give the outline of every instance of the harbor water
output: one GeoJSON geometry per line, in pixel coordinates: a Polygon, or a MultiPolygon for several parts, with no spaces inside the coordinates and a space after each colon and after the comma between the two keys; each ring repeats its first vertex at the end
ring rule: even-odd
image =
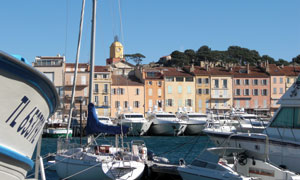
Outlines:
{"type": "MultiPolygon", "coordinates": [[[[207,136],[176,136],[172,137],[168,136],[143,136],[141,137],[128,137],[124,138],[124,143],[129,142],[134,139],[135,140],[144,140],[148,149],[148,151],[152,151],[155,155],[167,158],[172,163],[178,164],[178,160],[181,158],[185,159],[186,163],[189,163],[200,154],[203,149],[214,146],[207,136]]],[[[41,152],[41,156],[45,156],[49,153],[55,153],[57,148],[57,138],[43,138],[41,152]]],[[[114,144],[115,137],[101,137],[97,139],[97,144],[114,144]]],[[[45,171],[47,180],[57,180],[59,179],[55,171],[51,171],[46,169],[45,171]]],[[[33,170],[28,173],[28,178],[33,178],[34,174],[33,170]]],[[[74,141],[80,142],[80,138],[75,138],[74,141]]],[[[83,145],[86,141],[83,138],[83,145]]],[[[32,157],[35,158],[35,155],[32,157]]],[[[46,162],[46,160],[43,161],[46,162]]]]}

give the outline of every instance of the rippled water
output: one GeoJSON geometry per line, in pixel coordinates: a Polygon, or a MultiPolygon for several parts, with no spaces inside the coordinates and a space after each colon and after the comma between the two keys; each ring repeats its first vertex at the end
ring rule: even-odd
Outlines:
{"type": "MultiPolygon", "coordinates": [[[[137,140],[144,140],[148,149],[149,150],[153,151],[156,155],[168,158],[171,163],[178,163],[179,158],[184,158],[187,163],[191,162],[194,158],[198,156],[203,149],[208,147],[212,147],[213,145],[207,136],[181,136],[177,137],[163,136],[144,136],[142,137],[128,137],[124,138],[124,142],[129,142],[134,139],[137,140]]],[[[57,139],[53,138],[43,138],[42,144],[41,155],[44,156],[50,153],[55,153],[57,146],[57,139]]],[[[107,137],[105,138],[101,138],[97,139],[97,143],[99,144],[103,143],[108,144],[114,144],[114,137],[107,137]]],[[[57,180],[59,179],[55,171],[46,170],[46,176],[47,180],[57,180]]],[[[79,138],[73,139],[79,143],[79,138]]],[[[33,174],[33,170],[27,174],[33,174]]],[[[83,139],[83,143],[86,143],[85,139],[83,139]]],[[[34,176],[29,176],[32,177],[34,176]]]]}

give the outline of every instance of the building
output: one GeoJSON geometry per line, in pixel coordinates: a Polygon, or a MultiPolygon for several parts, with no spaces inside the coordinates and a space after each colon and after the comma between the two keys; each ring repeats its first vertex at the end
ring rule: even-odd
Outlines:
{"type": "Polygon", "coordinates": [[[164,85],[163,70],[160,68],[145,68],[143,69],[142,70],[142,77],[144,85],[145,97],[145,111],[151,110],[152,111],[155,107],[159,109],[163,109],[164,111],[164,95],[165,91],[164,89],[165,83],[164,85]]]}
{"type": "Polygon", "coordinates": [[[111,103],[110,105],[111,99],[110,101],[111,95],[111,85],[112,81],[111,76],[111,72],[109,66],[95,66],[94,75],[94,82],[93,97],[95,104],[96,109],[99,116],[110,116],[110,109],[111,103]]]}
{"type": "Polygon", "coordinates": [[[172,68],[168,67],[170,68],[163,68],[163,72],[165,85],[164,91],[165,97],[165,108],[164,108],[166,112],[171,112],[173,113],[178,112],[179,108],[186,108],[195,110],[195,85],[194,76],[189,73],[186,72],[179,68],[172,68]]]}
{"type": "Polygon", "coordinates": [[[266,71],[270,76],[270,112],[272,116],[277,110],[280,106],[281,105],[277,104],[278,101],[285,92],[286,90],[285,84],[286,86],[285,79],[286,81],[285,74],[279,67],[278,67],[274,64],[267,64],[266,71]]]}
{"type": "Polygon", "coordinates": [[[256,113],[264,114],[269,112],[270,108],[270,87],[269,76],[264,69],[258,67],[252,66],[237,66],[239,67],[234,67],[232,72],[233,74],[233,108],[243,108],[249,113],[256,113]]]}
{"type": "Polygon", "coordinates": [[[145,101],[144,103],[144,84],[138,79],[134,76],[129,76],[129,77],[121,75],[112,75],[111,94],[111,117],[116,117],[117,112],[119,111],[123,112],[130,111],[138,113],[143,113],[143,115],[145,111],[144,108],[145,101]]]}
{"type": "MultiPolygon", "coordinates": [[[[89,95],[88,96],[89,88],[89,72],[90,68],[89,64],[83,63],[79,63],[78,66],[77,77],[75,89],[75,94],[74,98],[75,98],[73,113],[73,117],[79,116],[80,104],[81,102],[82,104],[82,108],[84,120],[87,116],[87,107],[89,95]]],[[[70,110],[70,106],[72,94],[72,89],[74,82],[74,78],[75,64],[73,63],[66,63],[65,68],[65,75],[64,82],[65,86],[64,90],[65,96],[64,100],[65,104],[64,109],[64,115],[68,117],[70,110]]]]}
{"type": "Polygon", "coordinates": [[[209,69],[211,75],[210,78],[210,84],[211,94],[210,98],[211,110],[212,110],[217,113],[222,113],[226,112],[230,110],[233,104],[232,99],[232,68],[216,67],[215,68],[209,69]]]}
{"type": "Polygon", "coordinates": [[[298,66],[282,66],[280,67],[281,69],[285,75],[285,90],[286,90],[291,87],[298,77],[300,73],[300,67],[298,66]]]}
{"type": "Polygon", "coordinates": [[[60,98],[60,105],[57,111],[52,117],[53,119],[57,119],[61,120],[63,119],[64,103],[64,81],[65,61],[65,56],[62,56],[58,55],[56,56],[38,56],[35,58],[35,62],[32,63],[32,66],[46,75],[53,83],[57,90],[57,92],[60,98]]]}
{"type": "Polygon", "coordinates": [[[207,65],[206,68],[199,66],[192,66],[190,67],[185,68],[186,71],[189,72],[195,76],[195,112],[197,112],[206,113],[210,108],[210,94],[211,90],[210,79],[210,73],[207,65]]]}

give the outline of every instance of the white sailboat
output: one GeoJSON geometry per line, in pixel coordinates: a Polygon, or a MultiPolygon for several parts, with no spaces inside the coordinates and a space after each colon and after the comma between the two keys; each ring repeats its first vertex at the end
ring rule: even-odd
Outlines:
{"type": "MultiPolygon", "coordinates": [[[[132,142],[130,147],[124,148],[122,142],[120,148],[119,145],[118,135],[120,135],[123,143],[123,134],[128,133],[128,127],[124,126],[114,126],[101,123],[97,116],[94,104],[92,102],[93,84],[94,58],[95,28],[96,6],[97,0],[93,0],[93,26],[91,54],[91,58],[90,67],[91,65],[90,77],[88,115],[86,130],[88,137],[88,141],[86,145],[82,146],[79,144],[72,144],[69,139],[64,140],[60,139],[58,142],[58,146],[56,158],[56,171],[59,177],[65,179],[74,179],[79,180],[84,179],[95,180],[118,179],[126,179],[131,180],[138,179],[143,173],[145,166],[144,162],[147,158],[147,149],[144,143],[138,143],[132,142]],[[114,147],[110,145],[97,145],[97,142],[93,139],[93,134],[104,134],[116,135],[116,146],[114,147]]],[[[83,2],[83,10],[84,8],[84,1],[83,2]]],[[[73,90],[75,85],[74,82],[73,90]]],[[[74,95],[73,91],[72,96],[74,95]]]]}
{"type": "Polygon", "coordinates": [[[21,61],[1,51],[0,52],[0,92],[1,105],[0,112],[2,119],[0,123],[0,175],[1,179],[10,180],[17,180],[24,179],[27,172],[35,165],[31,159],[37,143],[43,131],[43,128],[47,120],[56,110],[59,104],[59,100],[55,88],[49,79],[37,70],[21,61]]]}

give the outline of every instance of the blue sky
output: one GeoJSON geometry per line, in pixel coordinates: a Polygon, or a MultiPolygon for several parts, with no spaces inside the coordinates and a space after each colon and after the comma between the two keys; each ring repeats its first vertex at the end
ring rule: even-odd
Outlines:
{"type": "MultiPolygon", "coordinates": [[[[96,53],[96,65],[105,65],[105,59],[109,57],[109,48],[116,34],[124,46],[125,54],[140,53],[146,56],[143,63],[155,62],[161,57],[169,54],[176,50],[197,49],[204,45],[208,45],[212,50],[226,50],[229,46],[234,45],[256,50],[262,55],[266,54],[276,59],[282,58],[289,61],[294,57],[300,54],[300,1],[296,0],[205,0],[120,0],[121,7],[122,27],[121,31],[118,0],[98,0],[97,10],[96,53]]],[[[58,54],[66,55],[67,62],[75,62],[82,0],[10,0],[1,2],[0,11],[0,50],[13,54],[20,54],[31,62],[34,61],[35,56],[54,56],[58,54]]],[[[83,35],[81,51],[80,62],[88,62],[90,50],[90,37],[92,6],[92,0],[86,0],[86,4],[83,35]]]]}

